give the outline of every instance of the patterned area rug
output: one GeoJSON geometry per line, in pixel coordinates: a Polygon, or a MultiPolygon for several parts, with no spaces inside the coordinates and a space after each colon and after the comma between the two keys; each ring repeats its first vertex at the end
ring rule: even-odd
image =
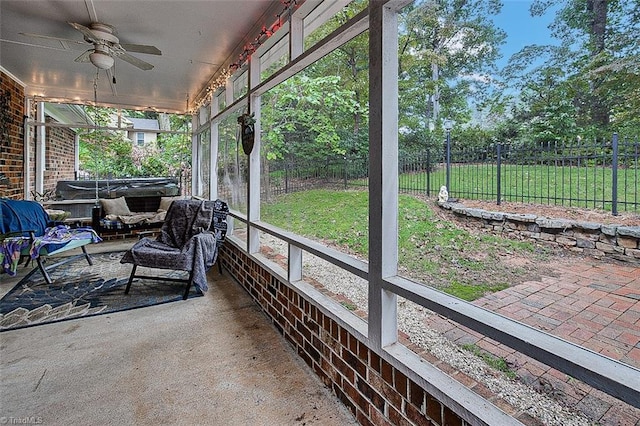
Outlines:
{"type": "MultiPolygon", "coordinates": [[[[136,279],[132,284],[129,294],[125,296],[124,292],[131,269],[131,265],[118,263],[124,252],[111,252],[92,255],[93,266],[88,265],[86,259],[82,258],[59,267],[50,273],[53,283],[49,286],[38,272],[21,281],[0,300],[0,331],[20,328],[71,319],[115,312],[182,300],[185,284],[149,279],[136,279]]],[[[137,273],[169,276],[175,278],[186,278],[187,272],[143,268],[139,267],[137,273]]],[[[192,286],[189,298],[203,295],[198,289],[192,286]]]]}

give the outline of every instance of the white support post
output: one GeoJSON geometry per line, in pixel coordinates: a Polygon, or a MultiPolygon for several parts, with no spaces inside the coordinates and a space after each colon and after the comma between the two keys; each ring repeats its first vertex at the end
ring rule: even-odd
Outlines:
{"type": "Polygon", "coordinates": [[[302,264],[303,250],[300,248],[289,243],[288,248],[288,282],[294,282],[302,280],[302,264]]]}
{"type": "Polygon", "coordinates": [[[80,162],[79,158],[80,144],[80,138],[78,133],[75,133],[74,136],[74,179],[78,179],[79,177],[79,166],[80,162]]]}
{"type": "Polygon", "coordinates": [[[304,45],[304,26],[303,17],[296,14],[291,16],[290,24],[289,39],[289,60],[291,61],[295,59],[303,53],[304,45]]]}
{"type": "Polygon", "coordinates": [[[397,13],[380,2],[371,2],[369,19],[370,97],[370,143],[369,166],[370,170],[369,219],[369,311],[368,332],[370,344],[376,349],[397,342],[397,295],[382,289],[382,279],[397,275],[398,245],[397,241],[398,225],[398,126],[397,122],[398,108],[398,92],[397,13]]]}
{"type": "Polygon", "coordinates": [[[23,193],[23,198],[26,200],[30,199],[29,195],[31,190],[31,182],[30,157],[31,153],[30,144],[33,126],[28,124],[27,125],[28,117],[31,117],[31,103],[30,99],[26,98],[24,104],[25,117],[23,121],[24,130],[23,139],[23,154],[25,159],[23,167],[24,178],[23,193]]]}
{"type": "MultiPolygon", "coordinates": [[[[218,198],[218,175],[217,171],[219,143],[218,122],[210,121],[210,182],[209,199],[214,200],[218,198]]],[[[218,112],[218,103],[216,97],[212,97],[210,113],[210,117],[214,117],[218,112]]]]}
{"type": "Polygon", "coordinates": [[[250,226],[254,222],[260,220],[260,178],[261,174],[260,155],[261,148],[260,133],[260,117],[261,111],[260,104],[261,100],[260,96],[252,96],[253,90],[260,82],[260,58],[250,58],[249,65],[249,85],[248,89],[249,109],[256,121],[254,125],[254,146],[249,158],[249,163],[248,200],[248,230],[247,249],[249,253],[257,253],[260,249],[260,232],[257,228],[250,226]]]}
{"type": "MultiPolygon", "coordinates": [[[[38,193],[44,193],[44,176],[46,161],[45,162],[46,150],[46,127],[43,125],[37,125],[36,130],[36,139],[35,162],[35,186],[34,190],[38,193]]],[[[38,102],[37,110],[38,122],[43,124],[45,121],[44,102],[38,102]]]]}
{"type": "MultiPolygon", "coordinates": [[[[195,133],[193,133],[192,138],[192,160],[191,193],[193,195],[198,195],[200,190],[200,181],[199,183],[200,169],[198,147],[198,135],[195,133]]],[[[196,111],[192,116],[192,129],[197,129],[199,125],[199,111],[196,111]]]]}

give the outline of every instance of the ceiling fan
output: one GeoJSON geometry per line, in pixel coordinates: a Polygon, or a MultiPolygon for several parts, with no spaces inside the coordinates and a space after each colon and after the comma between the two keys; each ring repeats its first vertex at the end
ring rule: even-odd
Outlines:
{"type": "Polygon", "coordinates": [[[67,22],[74,28],[82,33],[86,42],[93,44],[93,48],[88,50],[74,60],[77,62],[85,62],[89,61],[99,69],[110,69],[114,63],[114,57],[117,57],[143,70],[151,70],[154,66],[127,53],[132,52],[157,55],[161,55],[161,51],[154,46],[134,44],[120,44],[119,40],[116,36],[116,31],[114,27],[107,24],[96,22],[92,22],[89,27],[73,22],[67,22]]]}
{"type": "MultiPolygon", "coordinates": [[[[157,55],[162,55],[161,51],[157,47],[153,46],[136,44],[120,43],[116,33],[116,29],[111,25],[98,22],[92,22],[88,27],[78,23],[72,22],[67,23],[83,34],[84,42],[91,44],[92,47],[76,58],[75,62],[90,62],[99,69],[110,70],[113,66],[115,62],[115,58],[119,58],[143,70],[149,70],[153,69],[153,65],[129,54],[129,52],[157,55]]],[[[26,33],[22,33],[23,35],[61,41],[64,45],[67,43],[80,44],[84,45],[85,43],[75,40],[43,35],[26,33]]]]}

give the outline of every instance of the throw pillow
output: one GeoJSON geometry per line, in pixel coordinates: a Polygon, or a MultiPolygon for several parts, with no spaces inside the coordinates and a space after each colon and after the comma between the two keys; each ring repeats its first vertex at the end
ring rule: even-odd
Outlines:
{"type": "Polygon", "coordinates": [[[132,214],[125,200],[124,196],[118,198],[112,199],[100,199],[101,204],[104,211],[105,215],[111,215],[124,216],[132,214]]]}
{"type": "Polygon", "coordinates": [[[176,200],[182,200],[187,198],[183,196],[174,196],[172,197],[161,197],[158,212],[167,212],[172,202],[176,200]]]}

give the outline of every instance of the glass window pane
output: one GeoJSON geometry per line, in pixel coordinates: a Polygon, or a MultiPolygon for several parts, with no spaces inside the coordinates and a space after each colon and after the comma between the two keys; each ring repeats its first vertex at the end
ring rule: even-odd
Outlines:
{"type": "Polygon", "coordinates": [[[247,214],[247,189],[248,167],[248,156],[244,154],[241,143],[238,139],[238,134],[239,126],[236,119],[244,112],[242,106],[224,119],[220,121],[218,128],[219,135],[218,154],[218,191],[219,197],[227,202],[230,208],[234,209],[243,213],[247,214]]]}
{"type": "Polygon", "coordinates": [[[367,183],[368,159],[368,41],[366,35],[361,35],[305,70],[277,86],[262,96],[261,128],[262,158],[261,219],[282,228],[337,247],[348,252],[365,256],[367,251],[368,196],[367,183]],[[362,67],[355,73],[348,64],[353,61],[362,67]]]}
{"type": "Polygon", "coordinates": [[[233,99],[236,100],[242,97],[247,94],[248,88],[248,72],[244,71],[233,81],[233,99]]]}
{"type": "Polygon", "coordinates": [[[211,172],[210,165],[211,155],[210,132],[208,128],[199,135],[198,154],[200,168],[198,168],[199,172],[198,192],[198,196],[208,199],[210,194],[211,172]]]}
{"type": "Polygon", "coordinates": [[[265,54],[260,57],[261,62],[260,66],[261,72],[261,81],[266,79],[281,68],[288,63],[289,49],[288,37],[283,37],[268,50],[265,54]]]}
{"type": "Polygon", "coordinates": [[[354,0],[346,6],[342,6],[340,2],[322,2],[308,15],[304,18],[305,50],[308,49],[330,33],[368,7],[369,0],[354,0]]]}

